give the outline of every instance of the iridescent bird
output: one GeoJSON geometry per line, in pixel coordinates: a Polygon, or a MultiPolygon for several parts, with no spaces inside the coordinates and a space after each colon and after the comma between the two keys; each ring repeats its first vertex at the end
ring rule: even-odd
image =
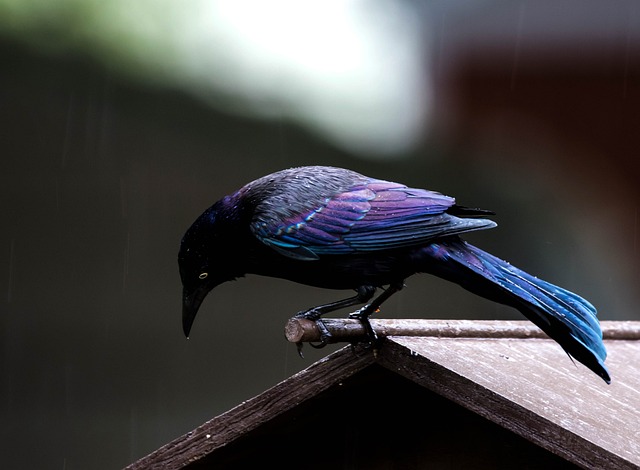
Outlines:
{"type": "Polygon", "coordinates": [[[327,342],[329,333],[322,327],[321,316],[335,310],[370,302],[351,316],[362,320],[370,335],[374,335],[367,318],[388,298],[403,287],[405,279],[416,273],[429,273],[453,282],[482,297],[516,308],[554,340],[570,355],[610,384],[610,377],[604,362],[606,354],[595,308],[580,296],[533,276],[462,240],[459,235],[465,232],[493,228],[497,224],[485,218],[493,212],[457,206],[453,198],[429,190],[410,188],[402,184],[371,178],[349,170],[331,167],[312,166],[287,169],[259,178],[220,200],[199,216],[183,237],[178,257],[183,289],[183,329],[187,337],[201,303],[214,287],[247,274],[270,276],[322,288],[355,290],[355,296],[299,312],[296,316],[316,320],[327,342]],[[375,290],[389,286],[375,299],[375,290]]]}

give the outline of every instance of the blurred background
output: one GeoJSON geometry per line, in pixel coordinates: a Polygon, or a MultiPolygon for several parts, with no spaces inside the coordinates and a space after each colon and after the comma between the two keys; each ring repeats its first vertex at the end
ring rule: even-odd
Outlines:
{"type": "MultiPolygon", "coordinates": [[[[538,276],[581,294],[598,307],[601,320],[639,320],[638,236],[640,119],[640,5],[636,2],[450,0],[446,1],[360,0],[304,2],[289,0],[254,1],[88,0],[0,0],[0,203],[2,210],[0,237],[0,460],[5,468],[112,469],[122,467],[284,379],[336,348],[311,351],[301,360],[282,334],[285,321],[297,311],[352,294],[252,276],[219,287],[206,299],[187,342],[181,330],[181,289],[176,260],[180,237],[197,216],[219,198],[258,177],[286,167],[312,164],[335,165],[455,196],[461,204],[495,210],[498,229],[469,235],[466,239],[538,276]]],[[[409,278],[406,289],[385,304],[380,317],[520,319],[519,312],[480,299],[455,286],[425,275],[409,278]]],[[[558,347],[558,361],[569,360],[558,347]]]]}

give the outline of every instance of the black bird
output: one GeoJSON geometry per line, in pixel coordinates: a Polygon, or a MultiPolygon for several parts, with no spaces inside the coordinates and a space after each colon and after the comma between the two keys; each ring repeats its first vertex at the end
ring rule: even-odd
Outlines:
{"type": "Polygon", "coordinates": [[[187,337],[199,308],[209,291],[220,284],[250,273],[286,279],[308,285],[331,289],[354,289],[356,296],[300,312],[295,316],[318,320],[326,312],[371,301],[377,288],[388,286],[379,297],[352,315],[362,320],[372,334],[367,318],[391,295],[401,289],[406,278],[418,272],[429,273],[453,282],[478,295],[516,308],[554,340],[570,355],[609,383],[610,377],[605,365],[606,352],[595,308],[580,296],[528,274],[506,262],[462,240],[458,235],[469,231],[493,228],[497,223],[481,217],[494,213],[456,205],[453,198],[431,191],[368,177],[349,170],[331,167],[311,166],[283,170],[255,180],[217,202],[198,217],[183,237],[178,258],[183,288],[183,329],[187,337]]]}

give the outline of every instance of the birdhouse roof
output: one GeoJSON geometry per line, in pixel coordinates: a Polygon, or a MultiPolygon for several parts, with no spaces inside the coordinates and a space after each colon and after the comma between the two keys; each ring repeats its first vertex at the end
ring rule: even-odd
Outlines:
{"type": "Polygon", "coordinates": [[[613,381],[610,386],[579,363],[574,363],[555,342],[539,334],[537,329],[526,322],[460,321],[419,320],[420,332],[429,329],[433,333],[416,336],[387,336],[379,350],[353,351],[351,347],[342,348],[259,395],[216,417],[129,466],[130,470],[144,468],[184,468],[204,459],[266,424],[371,368],[382,368],[388,373],[402,377],[484,418],[569,462],[585,468],[640,468],[640,322],[602,322],[608,356],[607,362],[613,381]]]}

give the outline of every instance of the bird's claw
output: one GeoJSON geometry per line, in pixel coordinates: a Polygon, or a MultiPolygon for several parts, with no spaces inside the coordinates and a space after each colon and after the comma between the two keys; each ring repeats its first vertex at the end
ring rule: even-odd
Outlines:
{"type": "Polygon", "coordinates": [[[293,318],[306,319],[314,321],[318,321],[322,315],[322,311],[320,310],[316,307],[310,309],[298,312],[299,313],[295,314],[293,318]]]}
{"type": "MultiPolygon", "coordinates": [[[[349,315],[349,319],[356,319],[360,321],[363,326],[367,340],[362,342],[366,344],[366,348],[376,348],[377,344],[379,343],[379,339],[369,320],[369,316],[376,311],[380,311],[376,307],[375,309],[369,304],[354,312],[349,315]]],[[[352,348],[355,348],[356,343],[352,343],[352,348]]]]}
{"type": "Polygon", "coordinates": [[[363,311],[365,307],[361,308],[356,311],[349,314],[348,317],[350,319],[356,319],[360,320],[362,317],[362,311],[363,311]]]}
{"type": "Polygon", "coordinates": [[[362,321],[363,319],[368,321],[368,319],[371,314],[379,312],[380,310],[379,308],[375,308],[370,304],[369,304],[348,315],[350,319],[357,319],[362,321]]]}
{"type": "MultiPolygon", "coordinates": [[[[318,318],[319,319],[315,319],[315,323],[320,332],[320,342],[316,344],[310,342],[309,345],[316,349],[320,349],[325,347],[329,344],[333,342],[333,337],[322,320],[318,318]]],[[[298,355],[302,358],[304,358],[302,351],[303,347],[303,342],[297,342],[296,344],[298,355]]]]}

